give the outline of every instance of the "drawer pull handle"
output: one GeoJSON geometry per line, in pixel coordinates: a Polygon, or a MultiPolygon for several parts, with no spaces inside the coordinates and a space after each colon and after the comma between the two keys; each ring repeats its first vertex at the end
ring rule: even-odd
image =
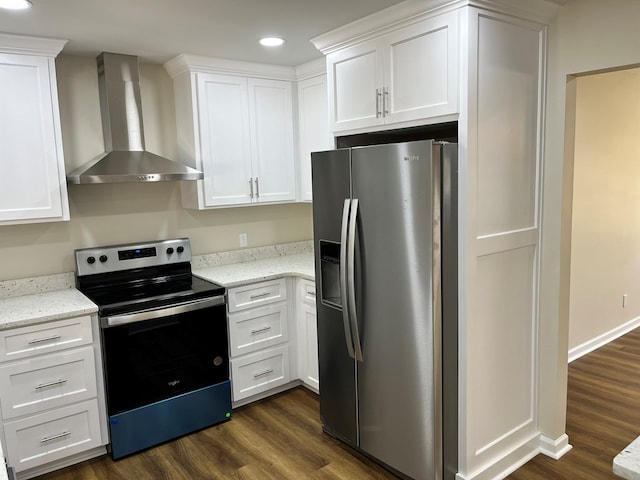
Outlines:
{"type": "Polygon", "coordinates": [[[59,335],[53,335],[53,336],[37,339],[32,340],[27,343],[31,345],[39,343],[47,342],[60,339],[62,337],[59,335]]]}
{"type": "Polygon", "coordinates": [[[255,334],[265,332],[271,330],[272,327],[270,326],[266,326],[258,329],[251,330],[251,334],[255,334]]]}
{"type": "Polygon", "coordinates": [[[35,385],[35,390],[38,390],[54,386],[63,384],[67,382],[67,380],[65,379],[58,379],[57,381],[53,381],[48,383],[40,384],[36,386],[35,385]]]}
{"type": "Polygon", "coordinates": [[[265,297],[270,295],[272,293],[270,292],[263,292],[265,293],[251,295],[250,298],[252,300],[265,297]]]}
{"type": "Polygon", "coordinates": [[[263,376],[268,375],[274,372],[274,370],[272,369],[268,369],[262,372],[253,374],[254,379],[255,378],[258,378],[263,376]]]}
{"type": "Polygon", "coordinates": [[[66,431],[59,434],[50,436],[51,437],[43,437],[40,441],[41,445],[42,444],[55,440],[66,437],[72,434],[70,433],[72,432],[66,431]]]}
{"type": "Polygon", "coordinates": [[[309,290],[308,295],[314,297],[316,296],[316,292],[314,291],[310,291],[309,290]]]}

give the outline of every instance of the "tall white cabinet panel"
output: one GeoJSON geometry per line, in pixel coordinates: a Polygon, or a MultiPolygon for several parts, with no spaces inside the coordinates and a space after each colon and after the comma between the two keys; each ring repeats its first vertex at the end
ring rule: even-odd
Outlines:
{"type": "Polygon", "coordinates": [[[327,96],[327,78],[326,73],[315,77],[305,79],[298,82],[299,131],[300,191],[300,197],[302,201],[312,201],[311,152],[333,149],[333,137],[330,132],[327,96]]]}
{"type": "Polygon", "coordinates": [[[494,478],[520,461],[522,456],[537,449],[539,444],[537,394],[537,338],[538,324],[536,308],[539,271],[539,195],[543,115],[546,29],[541,24],[472,8],[469,12],[469,63],[474,81],[469,82],[468,131],[460,140],[468,143],[466,209],[471,229],[467,253],[465,297],[467,317],[462,320],[466,339],[461,345],[461,375],[466,379],[460,416],[464,421],[466,435],[462,440],[467,472],[483,472],[481,478],[494,478]]]}
{"type": "Polygon", "coordinates": [[[207,74],[200,74],[197,76],[199,107],[200,133],[202,153],[202,167],[205,175],[204,184],[204,201],[206,206],[214,206],[246,203],[251,202],[249,181],[252,181],[251,158],[249,131],[250,127],[247,88],[247,78],[207,74]]]}
{"type": "Polygon", "coordinates": [[[295,200],[295,174],[293,128],[292,90],[290,82],[274,80],[256,79],[248,79],[249,92],[252,168],[254,180],[254,199],[258,202],[278,202],[295,200]]]}
{"type": "Polygon", "coordinates": [[[54,59],[67,41],[42,39],[0,34],[0,158],[0,225],[69,220],[69,214],[60,124],[54,59]]]}
{"type": "Polygon", "coordinates": [[[331,128],[333,132],[341,132],[385,125],[394,125],[458,113],[458,65],[459,61],[458,40],[458,12],[451,12],[432,17],[403,27],[365,42],[329,53],[327,57],[331,128]]]}

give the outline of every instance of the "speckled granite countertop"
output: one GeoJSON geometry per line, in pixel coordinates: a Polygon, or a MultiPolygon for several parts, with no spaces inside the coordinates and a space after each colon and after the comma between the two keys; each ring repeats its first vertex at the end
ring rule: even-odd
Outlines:
{"type": "MultiPolygon", "coordinates": [[[[292,243],[195,256],[192,260],[193,274],[228,287],[232,287],[285,276],[298,276],[314,281],[314,259],[311,240],[292,243]]],[[[5,281],[0,281],[0,330],[18,327],[97,312],[97,306],[74,288],[74,272],[47,276],[5,281]]]]}
{"type": "Polygon", "coordinates": [[[0,299],[0,330],[72,317],[94,313],[98,310],[97,306],[77,290],[73,288],[62,290],[45,292],[0,299]]]}
{"type": "Polygon", "coordinates": [[[620,477],[629,480],[640,480],[640,437],[638,437],[616,456],[613,461],[613,473],[620,477]]]}
{"type": "Polygon", "coordinates": [[[222,285],[226,287],[233,287],[288,276],[297,276],[314,281],[314,256],[312,251],[296,254],[223,265],[194,269],[193,273],[202,278],[222,285]]]}

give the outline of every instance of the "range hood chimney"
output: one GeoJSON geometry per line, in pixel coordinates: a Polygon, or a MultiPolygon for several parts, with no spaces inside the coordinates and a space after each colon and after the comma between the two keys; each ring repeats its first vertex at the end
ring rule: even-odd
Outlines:
{"type": "Polygon", "coordinates": [[[192,168],[149,152],[145,150],[139,79],[138,58],[135,56],[109,53],[101,53],[97,58],[100,104],[105,148],[106,152],[96,157],[67,175],[67,183],[74,184],[171,181],[203,179],[203,173],[192,168]]]}

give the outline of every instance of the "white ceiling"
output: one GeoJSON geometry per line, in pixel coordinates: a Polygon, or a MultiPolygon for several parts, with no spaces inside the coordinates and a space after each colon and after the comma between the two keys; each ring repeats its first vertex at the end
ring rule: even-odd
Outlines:
{"type": "Polygon", "coordinates": [[[145,63],[162,63],[181,53],[186,53],[256,62],[295,66],[322,56],[309,41],[310,38],[397,3],[402,0],[32,0],[33,7],[26,11],[0,10],[0,32],[69,39],[62,53],[94,56],[103,51],[136,55],[145,63]],[[257,44],[259,37],[279,35],[286,39],[285,45],[276,50],[269,50],[257,44]]]}

